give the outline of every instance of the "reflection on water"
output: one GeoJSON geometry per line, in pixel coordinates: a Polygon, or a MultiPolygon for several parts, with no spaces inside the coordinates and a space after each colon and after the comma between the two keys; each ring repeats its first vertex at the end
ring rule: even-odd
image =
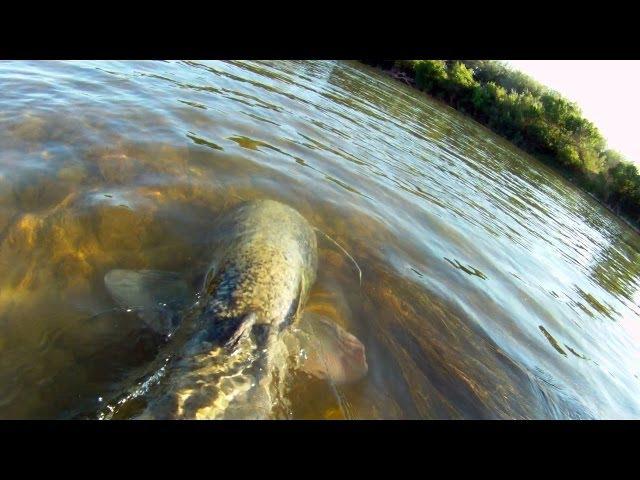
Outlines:
{"type": "MultiPolygon", "coordinates": [[[[332,62],[0,62],[0,269],[0,418],[56,418],[93,417],[156,357],[161,340],[143,327],[134,312],[116,311],[101,279],[112,268],[176,270],[196,285],[208,264],[218,217],[244,199],[272,198],[295,206],[312,224],[352,254],[362,272],[362,285],[353,262],[333,244],[319,235],[319,273],[307,309],[331,318],[352,332],[365,344],[369,371],[363,381],[339,386],[297,373],[290,378],[289,405],[276,415],[285,418],[631,418],[640,417],[639,341],[640,237],[598,204],[484,128],[403,85],[358,64],[332,62]]],[[[120,408],[120,419],[138,407],[120,408]]]]}

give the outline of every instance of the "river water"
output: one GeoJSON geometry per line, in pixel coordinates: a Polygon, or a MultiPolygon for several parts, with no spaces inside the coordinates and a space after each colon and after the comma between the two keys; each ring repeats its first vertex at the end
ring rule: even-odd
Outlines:
{"type": "Polygon", "coordinates": [[[245,199],[272,198],[296,207],[319,231],[319,272],[307,309],[334,319],[359,338],[366,348],[368,375],[355,383],[340,385],[294,373],[289,380],[288,406],[278,418],[436,419],[465,418],[640,418],[640,310],[639,306],[640,236],[602,207],[554,173],[475,122],[373,69],[351,62],[101,62],[20,62],[0,62],[0,418],[102,418],[107,410],[116,418],[128,418],[128,410],[108,403],[122,392],[124,379],[156,358],[158,338],[142,327],[135,312],[116,311],[102,279],[113,268],[173,270],[195,281],[204,272],[219,216],[245,199]],[[325,236],[342,246],[352,259],[325,236]]]}

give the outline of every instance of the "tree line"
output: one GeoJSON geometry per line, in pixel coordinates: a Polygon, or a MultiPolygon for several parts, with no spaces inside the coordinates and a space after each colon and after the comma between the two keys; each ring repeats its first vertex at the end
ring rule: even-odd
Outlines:
{"type": "Polygon", "coordinates": [[[606,141],[593,123],[583,117],[578,105],[519,71],[512,69],[504,62],[489,60],[362,60],[367,64],[396,72],[412,80],[416,87],[441,100],[478,121],[542,161],[555,167],[580,186],[602,201],[618,214],[639,225],[640,221],[640,176],[634,164],[629,162],[619,153],[607,148],[606,141]]]}

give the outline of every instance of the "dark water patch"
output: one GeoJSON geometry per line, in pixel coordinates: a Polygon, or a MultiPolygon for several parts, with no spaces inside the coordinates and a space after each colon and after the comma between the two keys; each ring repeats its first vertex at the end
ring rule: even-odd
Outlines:
{"type": "Polygon", "coordinates": [[[205,105],[195,102],[183,100],[177,100],[180,102],[192,107],[204,110],[207,110],[207,107],[205,105]]]}
{"type": "Polygon", "coordinates": [[[469,275],[476,276],[484,280],[486,280],[488,277],[479,270],[469,265],[466,266],[462,264],[457,260],[451,260],[445,257],[442,257],[455,268],[461,270],[469,275]]]}
{"type": "Polygon", "coordinates": [[[578,353],[573,349],[567,345],[565,344],[563,345],[575,356],[584,360],[589,360],[587,357],[578,353]]]}
{"type": "Polygon", "coordinates": [[[185,135],[192,140],[195,144],[203,146],[206,146],[215,150],[219,150],[223,151],[224,149],[220,146],[208,140],[206,140],[190,132],[185,135]]]}
{"type": "Polygon", "coordinates": [[[592,295],[589,293],[584,291],[580,287],[576,286],[575,289],[583,299],[587,301],[590,306],[599,313],[607,317],[608,318],[613,320],[615,318],[611,314],[610,308],[604,305],[600,302],[592,295]]]}
{"type": "Polygon", "coordinates": [[[421,277],[425,277],[423,276],[425,275],[416,269],[412,267],[410,267],[411,270],[419,276],[421,277]]]}
{"type": "Polygon", "coordinates": [[[234,136],[227,138],[237,143],[241,147],[246,149],[258,151],[262,147],[270,149],[276,149],[267,143],[244,136],[234,136]]]}
{"type": "Polygon", "coordinates": [[[371,197],[369,197],[351,186],[329,175],[325,175],[325,178],[330,181],[336,184],[342,188],[352,193],[371,199],[371,197]]]}
{"type": "Polygon", "coordinates": [[[567,356],[566,352],[562,349],[554,337],[541,325],[538,326],[540,330],[551,345],[557,352],[566,357],[567,356]]]}

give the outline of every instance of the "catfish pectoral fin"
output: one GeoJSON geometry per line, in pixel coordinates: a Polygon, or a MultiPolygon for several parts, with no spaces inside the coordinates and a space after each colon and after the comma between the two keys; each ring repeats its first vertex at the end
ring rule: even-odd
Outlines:
{"type": "Polygon", "coordinates": [[[172,272],[166,272],[150,270],[138,270],[140,271],[115,269],[106,273],[104,278],[105,286],[118,305],[124,308],[134,308],[138,310],[141,317],[152,330],[165,335],[171,332],[176,327],[177,311],[189,296],[189,287],[179,274],[172,272]]]}
{"type": "Polygon", "coordinates": [[[335,383],[348,383],[356,381],[362,378],[367,374],[368,370],[364,345],[353,335],[334,322],[322,316],[312,313],[304,313],[296,333],[299,347],[305,351],[305,355],[299,364],[299,368],[309,374],[318,378],[327,379],[335,383]]]}

